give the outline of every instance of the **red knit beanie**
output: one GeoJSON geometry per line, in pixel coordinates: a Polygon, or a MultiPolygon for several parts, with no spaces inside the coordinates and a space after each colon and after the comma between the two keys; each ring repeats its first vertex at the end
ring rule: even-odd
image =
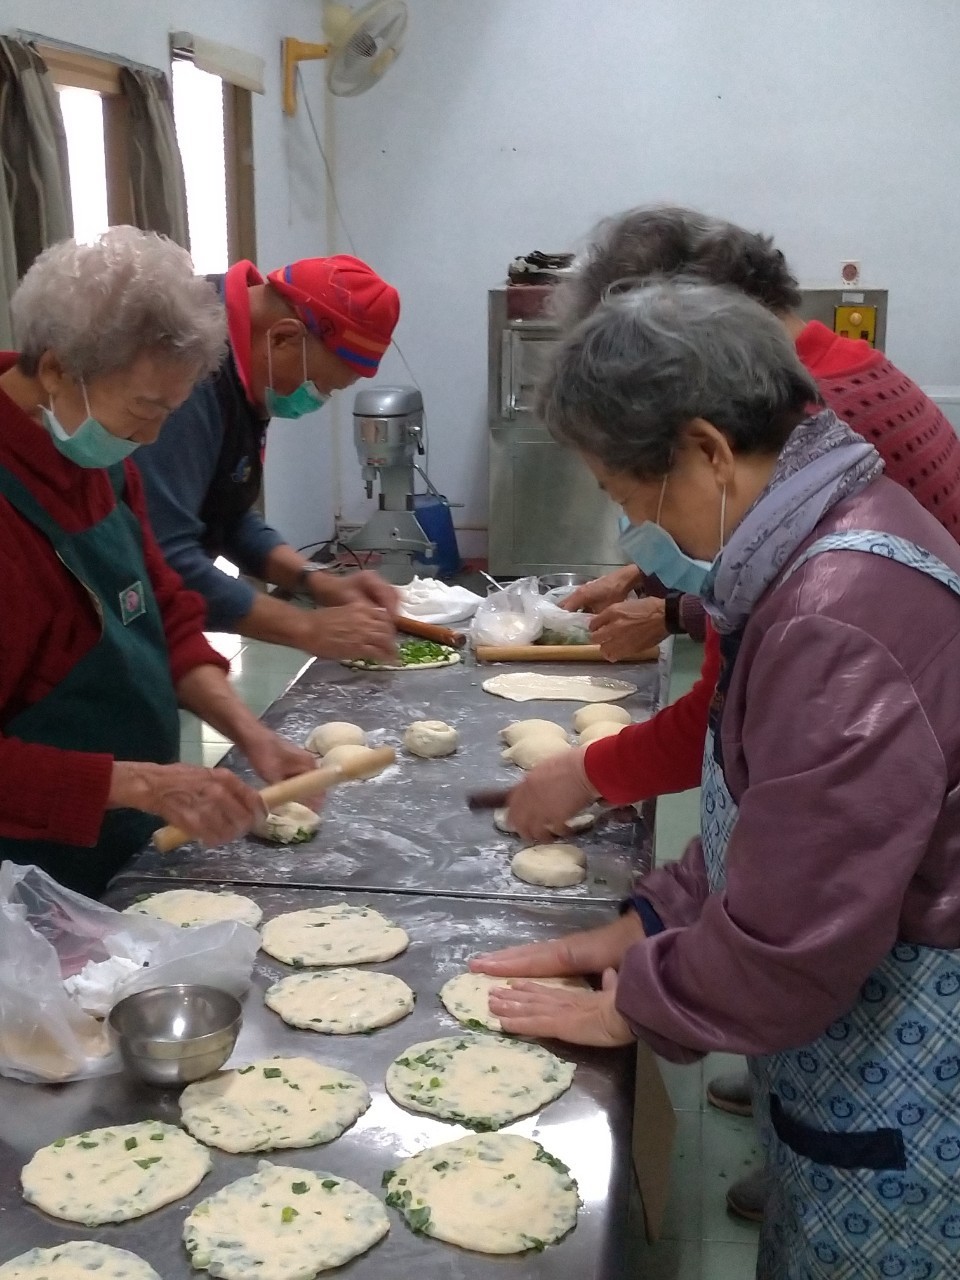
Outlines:
{"type": "Polygon", "coordinates": [[[331,352],[365,377],[375,377],[382,356],[388,347],[399,316],[399,294],[360,259],[345,254],[331,257],[304,259],[268,274],[267,281],[294,309],[307,328],[320,339],[331,352]]]}

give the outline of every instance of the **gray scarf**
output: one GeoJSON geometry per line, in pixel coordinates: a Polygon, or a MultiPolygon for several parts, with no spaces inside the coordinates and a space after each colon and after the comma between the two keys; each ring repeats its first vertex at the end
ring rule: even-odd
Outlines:
{"type": "Polygon", "coordinates": [[[710,571],[703,590],[704,606],[719,633],[729,634],[742,628],[762,595],[832,507],[861,490],[882,473],[883,463],[875,449],[827,409],[799,424],[787,440],[770,481],[730,537],[710,571]]]}

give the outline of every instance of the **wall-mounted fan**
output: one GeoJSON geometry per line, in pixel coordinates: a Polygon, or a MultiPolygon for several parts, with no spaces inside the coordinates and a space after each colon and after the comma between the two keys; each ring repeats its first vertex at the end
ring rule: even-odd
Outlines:
{"type": "Polygon", "coordinates": [[[404,0],[374,0],[357,10],[328,0],[323,9],[323,29],[328,41],[322,45],[291,38],[283,39],[283,111],[292,116],[296,110],[296,74],[299,63],[308,60],[327,59],[327,87],[336,96],[354,96],[371,88],[391,67],[401,51],[406,30],[408,13],[404,0]]]}

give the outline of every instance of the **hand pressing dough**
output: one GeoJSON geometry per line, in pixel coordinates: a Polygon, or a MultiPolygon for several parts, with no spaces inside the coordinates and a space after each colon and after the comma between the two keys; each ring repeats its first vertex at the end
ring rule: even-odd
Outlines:
{"type": "Polygon", "coordinates": [[[277,806],[256,823],[253,830],[256,835],[273,843],[284,844],[292,844],[301,843],[311,839],[318,829],[321,821],[320,816],[307,806],[297,802],[288,802],[277,806]]]}
{"type": "Polygon", "coordinates": [[[184,927],[205,924],[218,921],[238,921],[256,929],[262,917],[261,908],[248,897],[227,891],[214,892],[191,889],[176,889],[153,894],[125,909],[124,914],[140,914],[160,919],[184,927]]]}
{"type": "Polygon", "coordinates": [[[552,736],[566,740],[567,736],[566,730],[558,723],[547,720],[535,718],[513,722],[500,731],[500,737],[510,746],[516,745],[522,738],[533,735],[552,736]]]}
{"type": "Polygon", "coordinates": [[[537,1143],[516,1134],[474,1134],[426,1149],[383,1174],[388,1206],[397,1208],[413,1230],[468,1250],[500,1255],[539,1251],[561,1239],[576,1226],[579,1199],[578,1188],[567,1167],[537,1143]]]}
{"type": "Polygon", "coordinates": [[[597,703],[604,702],[613,702],[638,692],[635,684],[599,676],[560,676],[529,672],[512,672],[493,677],[484,681],[482,687],[487,692],[513,701],[560,700],[597,703]]]}
{"type": "Polygon", "coordinates": [[[408,728],[404,736],[404,746],[411,753],[423,758],[433,758],[442,757],[452,754],[458,747],[459,735],[456,729],[444,722],[433,720],[413,722],[408,728]]]}
{"type": "Polygon", "coordinates": [[[81,1280],[89,1275],[96,1280],[161,1280],[153,1268],[135,1254],[96,1241],[72,1241],[47,1248],[35,1248],[0,1266],[0,1280],[81,1280]]]}
{"type": "Polygon", "coordinates": [[[234,1181],[195,1206],[184,1223],[183,1238],[193,1268],[227,1280],[311,1280],[321,1272],[338,1268],[368,1250],[389,1231],[389,1218],[378,1198],[350,1180],[334,1174],[261,1161],[257,1173],[234,1181]]]}
{"type": "Polygon", "coordinates": [[[352,765],[363,761],[373,754],[373,749],[362,745],[346,744],[333,747],[323,756],[320,764],[325,767],[352,765]]]}
{"type": "MultiPolygon", "coordinates": [[[[449,1013],[468,1028],[502,1032],[501,1020],[489,1010],[489,992],[498,987],[508,987],[520,979],[495,977],[486,974],[467,972],[450,979],[440,990],[440,1000],[449,1013]]],[[[531,979],[544,986],[579,989],[589,989],[589,984],[584,978],[576,976],[531,979]]]]}
{"type": "Polygon", "coordinates": [[[334,721],[317,726],[309,735],[305,744],[306,749],[320,756],[324,756],[335,747],[345,745],[365,745],[365,733],[360,727],[349,722],[334,721]]]}
{"type": "Polygon", "coordinates": [[[569,887],[580,883],[586,878],[586,858],[582,851],[574,845],[562,843],[554,843],[533,846],[519,851],[512,860],[511,869],[514,875],[529,884],[551,887],[569,887]]]}
{"type": "Polygon", "coordinates": [[[522,738],[513,746],[501,753],[502,759],[515,764],[523,770],[530,770],[549,758],[572,749],[566,738],[560,739],[551,734],[532,734],[522,738]]]}
{"type": "MultiPolygon", "coordinates": [[[[587,810],[567,820],[566,827],[572,832],[579,833],[589,829],[594,826],[599,815],[591,810],[587,810]]],[[[507,807],[494,810],[493,819],[495,827],[505,834],[513,835],[517,834],[514,828],[509,824],[507,807]]]]}
{"type": "Polygon", "coordinates": [[[579,708],[573,715],[573,729],[581,735],[588,726],[598,723],[617,723],[624,725],[631,723],[631,715],[626,709],[615,705],[599,704],[579,708]]]}
{"type": "Polygon", "coordinates": [[[626,726],[620,723],[602,722],[596,722],[586,727],[580,734],[578,741],[580,746],[586,746],[603,738],[618,735],[626,726]]]}

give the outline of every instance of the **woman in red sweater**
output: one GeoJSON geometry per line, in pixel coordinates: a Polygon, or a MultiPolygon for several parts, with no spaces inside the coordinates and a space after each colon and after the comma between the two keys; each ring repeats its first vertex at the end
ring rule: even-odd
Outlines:
{"type": "Polygon", "coordinates": [[[190,255],[168,240],[119,226],[91,246],[65,241],[46,251],[27,272],[11,304],[21,352],[0,355],[0,586],[3,620],[0,648],[0,858],[37,865],[71,888],[95,896],[163,820],[216,844],[248,830],[263,809],[256,792],[230,773],[179,764],[179,706],[191,709],[241,746],[260,775],[274,781],[313,767],[313,757],[267,730],[232,691],[225,662],[203,638],[204,605],[166,564],[147,523],[139,477],[129,457],[140,444],[155,440],[167,415],[187,398],[196,380],[218,366],[225,343],[224,313],[208,283],[194,276],[190,255]]]}

